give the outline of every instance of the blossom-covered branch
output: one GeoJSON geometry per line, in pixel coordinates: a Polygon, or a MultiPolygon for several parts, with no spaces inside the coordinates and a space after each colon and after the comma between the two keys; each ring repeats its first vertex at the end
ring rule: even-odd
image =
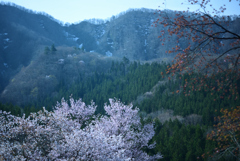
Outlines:
{"type": "Polygon", "coordinates": [[[139,109],[135,108],[131,105],[123,105],[119,100],[110,99],[110,105],[105,104],[105,109],[107,116],[95,116],[94,114],[96,107],[93,102],[91,105],[86,105],[80,99],[76,101],[70,97],[70,103],[62,99],[61,103],[57,104],[52,112],[45,110],[33,113],[28,117],[17,117],[3,111],[0,112],[0,159],[5,160],[155,160],[163,157],[159,154],[150,156],[142,150],[146,148],[150,149],[154,148],[154,144],[148,145],[149,140],[154,136],[154,128],[152,123],[150,124],[142,125],[138,113],[139,109]]]}

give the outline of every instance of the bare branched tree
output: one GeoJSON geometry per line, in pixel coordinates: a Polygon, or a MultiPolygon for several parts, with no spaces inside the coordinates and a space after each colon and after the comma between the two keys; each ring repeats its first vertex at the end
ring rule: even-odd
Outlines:
{"type": "MultiPolygon", "coordinates": [[[[187,11],[175,11],[174,15],[167,10],[159,10],[159,18],[154,22],[156,27],[163,26],[161,33],[159,37],[163,42],[162,45],[164,45],[164,41],[171,41],[176,40],[172,48],[167,51],[169,53],[177,53],[172,64],[168,69],[166,73],[172,73],[173,76],[176,72],[182,74],[186,73],[193,74],[195,71],[204,75],[201,79],[196,79],[191,86],[193,90],[200,90],[207,85],[205,79],[211,76],[213,79],[216,74],[222,74],[221,79],[216,80],[214,84],[207,86],[208,89],[219,90],[227,89],[226,93],[231,91],[233,97],[237,97],[238,94],[237,89],[237,82],[240,78],[239,60],[240,56],[240,32],[239,30],[240,18],[236,16],[222,16],[226,9],[224,3],[218,10],[211,5],[210,0],[187,0],[192,5],[199,5],[199,9],[191,13],[189,7],[187,11]],[[165,34],[171,37],[166,39],[165,34]],[[187,40],[189,44],[183,44],[187,40]],[[220,88],[212,88],[217,85],[220,88]]],[[[186,87],[188,84],[185,84],[186,87]]],[[[240,3],[236,2],[240,5],[240,3]]]]}

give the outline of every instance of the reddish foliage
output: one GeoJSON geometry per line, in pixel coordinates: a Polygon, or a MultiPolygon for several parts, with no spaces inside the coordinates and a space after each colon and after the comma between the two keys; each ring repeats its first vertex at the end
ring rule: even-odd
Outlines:
{"type": "Polygon", "coordinates": [[[236,108],[231,110],[231,111],[227,109],[223,110],[222,108],[221,112],[223,115],[216,118],[215,119],[218,123],[218,124],[214,126],[214,130],[210,133],[208,134],[207,139],[217,141],[218,145],[218,146],[215,150],[215,157],[220,158],[224,153],[228,152],[233,155],[237,158],[240,159],[240,111],[240,106],[239,106],[236,108]]]}
{"type": "MultiPolygon", "coordinates": [[[[174,15],[167,10],[159,10],[159,18],[154,23],[154,27],[161,26],[162,28],[160,37],[163,45],[167,41],[176,41],[170,49],[165,53],[175,53],[175,57],[171,66],[168,66],[166,72],[170,81],[170,73],[188,74],[192,76],[186,79],[185,80],[185,84],[182,86],[185,96],[189,96],[192,91],[201,91],[210,92],[214,96],[217,91],[220,96],[220,100],[225,98],[238,100],[239,95],[237,86],[240,78],[240,71],[239,67],[240,61],[240,31],[234,31],[232,26],[234,23],[230,17],[218,16],[226,10],[226,6],[222,5],[219,9],[214,8],[210,3],[210,0],[187,0],[192,5],[199,5],[199,9],[194,12],[190,12],[189,10],[181,12],[175,10],[174,15]],[[198,73],[197,78],[193,76],[193,73],[198,73]],[[182,44],[182,42],[186,42],[187,39],[189,44],[182,44]],[[211,12],[207,11],[211,7],[211,12]],[[165,39],[164,37],[169,37],[165,39]]],[[[240,106],[231,111],[227,110],[221,110],[223,116],[217,118],[218,123],[213,131],[206,137],[210,140],[218,141],[218,148],[215,149],[215,154],[211,156],[219,159],[228,152],[240,160],[240,145],[239,141],[240,133],[240,106]]],[[[206,155],[212,154],[209,151],[206,155]]],[[[218,100],[215,97],[213,101],[218,100]]],[[[204,153],[202,157],[206,157],[204,153]]],[[[178,93],[179,89],[175,92],[178,93]]],[[[180,80],[183,77],[179,77],[180,80]]]]}
{"type": "MultiPolygon", "coordinates": [[[[166,74],[173,72],[179,72],[180,74],[189,73],[190,76],[194,72],[201,72],[204,76],[195,81],[189,81],[191,86],[196,86],[192,89],[218,90],[213,88],[205,88],[206,80],[210,75],[214,79],[216,74],[223,74],[224,79],[221,80],[210,85],[211,86],[218,85],[219,89],[227,89],[233,97],[237,97],[237,88],[236,83],[240,78],[239,60],[240,56],[240,34],[232,31],[230,27],[232,23],[231,17],[218,16],[219,14],[224,12],[226,9],[225,4],[218,9],[216,9],[210,5],[210,0],[188,0],[189,3],[193,5],[198,5],[201,7],[194,12],[185,11],[185,12],[176,11],[174,16],[170,15],[171,13],[165,10],[159,10],[159,18],[154,22],[155,26],[163,26],[163,30],[161,32],[159,37],[163,38],[165,34],[172,37],[177,42],[166,53],[176,53],[175,59],[166,72],[166,74]],[[189,40],[189,44],[187,46],[179,43],[183,40],[189,40]],[[207,10],[207,6],[211,6],[212,10],[211,15],[207,10]]],[[[161,39],[163,46],[165,41],[171,40],[170,39],[161,39]]]]}

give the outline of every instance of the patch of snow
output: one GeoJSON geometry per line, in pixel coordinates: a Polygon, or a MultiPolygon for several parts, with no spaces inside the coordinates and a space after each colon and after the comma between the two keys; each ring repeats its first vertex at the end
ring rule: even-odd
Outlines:
{"type": "Polygon", "coordinates": [[[107,51],[106,54],[107,57],[112,57],[112,53],[109,51],[107,51]]]}
{"type": "Polygon", "coordinates": [[[4,39],[6,42],[9,42],[10,40],[11,39],[8,38],[4,39]]]}
{"type": "Polygon", "coordinates": [[[90,53],[95,52],[94,50],[91,50],[90,53]]]}
{"type": "Polygon", "coordinates": [[[44,30],[45,27],[43,23],[41,23],[40,25],[44,30]]]}
{"type": "Polygon", "coordinates": [[[58,62],[58,64],[64,64],[64,59],[59,59],[58,62]]]}
{"type": "Polygon", "coordinates": [[[8,90],[4,90],[2,93],[4,96],[6,94],[8,90]]]}
{"type": "Polygon", "coordinates": [[[82,60],[79,61],[80,64],[84,64],[85,62],[82,60]]]}
{"type": "Polygon", "coordinates": [[[1,73],[2,76],[5,75],[5,70],[2,70],[1,73]]]}
{"type": "Polygon", "coordinates": [[[96,45],[99,45],[99,41],[95,42],[98,44],[96,45]]]}
{"type": "Polygon", "coordinates": [[[148,44],[147,45],[147,40],[145,38],[145,45],[143,46],[147,46],[148,44]]]}
{"type": "Polygon", "coordinates": [[[99,38],[100,37],[102,37],[105,33],[107,31],[103,30],[100,34],[99,38]]]}
{"type": "Polygon", "coordinates": [[[80,38],[76,37],[72,39],[74,40],[72,41],[76,41],[80,38]]]}
{"type": "Polygon", "coordinates": [[[4,33],[3,35],[8,35],[8,33],[4,33]]]}
{"type": "Polygon", "coordinates": [[[79,46],[80,50],[83,46],[83,44],[80,44],[79,46]]]}
{"type": "Polygon", "coordinates": [[[73,56],[70,54],[69,53],[67,57],[70,58],[73,56]]]}
{"type": "Polygon", "coordinates": [[[73,41],[77,41],[79,38],[74,35],[72,35],[65,31],[63,31],[63,32],[65,36],[65,38],[66,36],[68,40],[73,41]]]}
{"type": "Polygon", "coordinates": [[[49,79],[50,77],[50,75],[46,75],[46,77],[44,78],[49,79]]]}
{"type": "Polygon", "coordinates": [[[69,33],[65,31],[63,32],[66,37],[70,36],[69,35],[69,33]]]}
{"type": "Polygon", "coordinates": [[[114,42],[108,42],[108,44],[114,44],[114,42]]]}
{"type": "Polygon", "coordinates": [[[8,64],[7,63],[3,63],[3,65],[7,68],[8,68],[8,64]]]}
{"type": "Polygon", "coordinates": [[[68,31],[63,31],[64,36],[68,37],[73,36],[67,32],[68,31]]]}

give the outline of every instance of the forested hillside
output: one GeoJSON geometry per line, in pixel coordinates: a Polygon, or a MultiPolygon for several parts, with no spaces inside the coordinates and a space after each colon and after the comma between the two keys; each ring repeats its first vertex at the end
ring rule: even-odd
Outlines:
{"type": "MultiPolygon", "coordinates": [[[[0,137],[8,140],[15,127],[23,128],[19,122],[23,121],[26,134],[18,134],[23,139],[29,134],[28,142],[30,146],[32,139],[45,136],[39,140],[47,145],[40,148],[41,154],[34,151],[30,155],[42,157],[46,159],[46,155],[53,160],[63,157],[74,159],[75,151],[79,146],[80,142],[64,144],[70,140],[86,138],[84,143],[94,154],[84,153],[85,157],[95,157],[99,155],[98,149],[91,146],[108,148],[109,143],[114,146],[101,157],[121,157],[126,159],[126,155],[142,158],[151,158],[168,161],[179,160],[215,160],[212,154],[223,149],[217,149],[220,140],[223,145],[228,145],[222,137],[229,138],[229,135],[224,135],[215,140],[211,138],[211,131],[220,125],[221,121],[233,115],[235,120],[229,119],[231,123],[240,118],[234,111],[240,104],[240,80],[230,80],[235,77],[235,73],[231,72],[226,75],[219,70],[230,71],[234,64],[218,53],[225,50],[231,45],[231,41],[226,38],[226,45],[216,49],[209,49],[212,55],[207,61],[213,61],[215,57],[218,68],[209,70],[210,65],[191,56],[178,54],[179,60],[173,58],[176,54],[169,55],[173,50],[185,52],[185,48],[189,49],[191,45],[199,45],[194,39],[190,44],[188,37],[174,35],[160,36],[160,33],[172,32],[170,27],[155,27],[154,22],[161,21],[155,11],[147,9],[132,9],[115,16],[107,20],[91,20],[73,24],[63,24],[59,21],[44,13],[37,13],[16,5],[1,3],[0,8],[0,120],[4,124],[0,130],[0,137]],[[44,137],[48,138],[50,130],[55,138],[44,143],[44,137]],[[105,144],[95,144],[99,141],[91,142],[92,136],[100,140],[105,144]],[[40,127],[39,132],[33,131],[33,124],[40,127]],[[201,64],[200,71],[193,68],[196,64],[201,64]],[[182,61],[185,57],[191,64],[186,65],[182,61]],[[7,127],[10,119],[16,124],[9,123],[10,128],[7,127]],[[38,135],[41,128],[45,130],[42,134],[38,135]],[[6,131],[13,128],[8,135],[6,131]],[[69,140],[61,141],[64,137],[69,140]],[[4,111],[11,112],[12,116],[4,111]],[[51,144],[52,149],[47,148],[51,144]],[[112,155],[106,155],[110,151],[112,155]],[[60,150],[61,154],[57,154],[60,150]]],[[[238,36],[240,18],[235,16],[229,19],[229,29],[238,36]]],[[[231,155],[224,154],[221,160],[238,160],[231,155]]],[[[14,135],[13,140],[20,141],[17,146],[24,149],[22,145],[23,141],[14,135]]],[[[233,60],[234,53],[230,50],[228,57],[237,63],[238,58],[233,60]]],[[[25,151],[13,149],[11,153],[22,153],[25,158],[25,151]]],[[[174,12],[166,9],[166,13],[174,18],[174,12]]],[[[221,24],[221,18],[213,20],[221,24]]],[[[33,141],[36,146],[35,150],[39,148],[39,144],[33,141]]],[[[235,125],[233,129],[238,129],[240,125],[235,125]]],[[[235,140],[239,139],[239,129],[235,140]]],[[[233,151],[236,155],[240,154],[237,150],[233,151]]],[[[1,151],[0,160],[5,152],[1,151]]],[[[200,35],[196,34],[196,39],[200,39],[200,35]]],[[[193,13],[182,13],[187,16],[193,13]]],[[[0,142],[1,148],[5,148],[0,142]]],[[[188,32],[192,32],[189,28],[188,32]]]]}
{"type": "Polygon", "coordinates": [[[167,67],[166,63],[150,63],[141,64],[138,62],[130,62],[126,58],[119,62],[113,61],[107,72],[96,72],[91,76],[87,76],[81,75],[79,79],[68,88],[64,83],[54,89],[59,93],[54,97],[49,96],[45,99],[40,99],[24,107],[22,112],[19,107],[11,105],[1,105],[1,110],[11,111],[16,115],[21,115],[24,111],[27,115],[31,112],[40,110],[44,106],[51,111],[58,100],[60,102],[62,97],[67,98],[71,96],[74,98],[80,98],[89,105],[92,100],[98,105],[96,113],[105,113],[103,108],[104,103],[108,102],[108,98],[116,98],[127,104],[134,102],[134,105],[140,108],[142,117],[148,118],[155,121],[156,133],[153,139],[157,144],[156,148],[148,153],[154,153],[161,152],[165,156],[162,160],[189,160],[193,160],[197,158],[204,159],[200,156],[214,149],[215,143],[211,141],[206,141],[206,134],[211,126],[214,124],[214,117],[219,116],[221,108],[229,108],[234,107],[240,103],[239,99],[226,97],[222,98],[218,92],[211,94],[209,90],[193,91],[193,94],[186,96],[185,92],[182,87],[185,77],[190,77],[187,75],[181,79],[177,79],[170,81],[161,76],[161,71],[165,71],[167,67]],[[153,88],[160,80],[161,84],[153,89],[153,88]],[[180,148],[173,148],[175,147],[182,147],[180,148]]]}

